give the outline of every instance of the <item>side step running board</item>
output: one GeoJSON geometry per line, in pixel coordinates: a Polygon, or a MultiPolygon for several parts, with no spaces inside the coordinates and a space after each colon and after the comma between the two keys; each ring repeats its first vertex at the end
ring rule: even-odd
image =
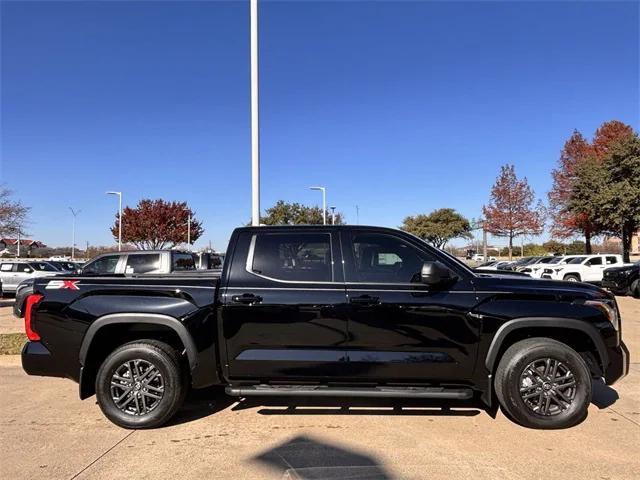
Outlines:
{"type": "Polygon", "coordinates": [[[468,399],[472,397],[472,390],[467,388],[413,387],[374,387],[370,388],[348,387],[337,387],[298,385],[254,385],[256,386],[228,387],[224,391],[231,396],[286,396],[345,397],[410,398],[453,399],[468,399]]]}

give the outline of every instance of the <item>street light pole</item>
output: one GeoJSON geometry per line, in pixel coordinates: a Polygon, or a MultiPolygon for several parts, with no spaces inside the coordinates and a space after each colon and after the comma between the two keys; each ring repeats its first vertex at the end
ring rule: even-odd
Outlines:
{"type": "Polygon", "coordinates": [[[321,186],[314,186],[309,188],[312,190],[318,190],[322,192],[322,196],[323,208],[322,212],[323,216],[323,225],[326,225],[326,188],[321,186]]]}
{"type": "Polygon", "coordinates": [[[191,243],[191,214],[189,214],[188,217],[188,226],[187,237],[187,241],[190,249],[191,243]]]}
{"type": "Polygon", "coordinates": [[[71,259],[74,260],[75,258],[75,229],[76,219],[77,215],[82,211],[80,210],[75,210],[71,207],[69,207],[70,210],[73,216],[72,229],[72,246],[71,259]]]}
{"type": "Polygon", "coordinates": [[[119,199],[119,204],[118,225],[119,229],[118,236],[118,251],[121,251],[122,241],[122,192],[113,191],[109,191],[105,193],[111,195],[117,195],[119,199]]]}
{"type": "Polygon", "coordinates": [[[259,82],[258,69],[259,65],[258,58],[258,0],[250,0],[250,37],[251,91],[251,133],[252,183],[252,226],[258,226],[260,223],[260,169],[259,146],[259,82]]]}

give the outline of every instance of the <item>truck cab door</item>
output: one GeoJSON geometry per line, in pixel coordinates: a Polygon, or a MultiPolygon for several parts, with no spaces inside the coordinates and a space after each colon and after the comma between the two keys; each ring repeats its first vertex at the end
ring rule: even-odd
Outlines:
{"type": "Polygon", "coordinates": [[[337,234],[332,228],[297,228],[293,231],[280,228],[261,227],[239,233],[228,265],[223,273],[220,314],[227,366],[226,375],[230,381],[255,380],[316,380],[343,375],[347,344],[346,296],[337,234]]]}
{"type": "Polygon", "coordinates": [[[362,381],[391,382],[427,382],[451,379],[461,380],[470,377],[474,368],[480,328],[479,319],[468,314],[477,305],[476,295],[468,272],[452,272],[459,277],[449,284],[435,287],[422,283],[420,273],[425,261],[453,262],[436,254],[411,236],[393,232],[377,232],[373,229],[341,232],[349,310],[349,367],[354,377],[362,381]]]}
{"type": "Polygon", "coordinates": [[[584,275],[582,280],[588,282],[593,282],[602,281],[603,273],[605,266],[603,261],[604,257],[599,256],[597,257],[593,257],[586,261],[584,265],[584,275]]]}

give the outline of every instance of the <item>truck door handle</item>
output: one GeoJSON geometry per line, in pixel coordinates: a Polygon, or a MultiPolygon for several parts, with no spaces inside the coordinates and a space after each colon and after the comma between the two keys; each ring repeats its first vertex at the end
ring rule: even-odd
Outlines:
{"type": "Polygon", "coordinates": [[[360,295],[362,296],[354,297],[350,298],[350,303],[361,305],[374,305],[380,303],[379,301],[379,297],[375,296],[365,295],[360,295]]]}
{"type": "Polygon", "coordinates": [[[248,293],[244,293],[246,294],[232,296],[232,301],[236,303],[249,304],[260,303],[263,297],[248,293]]]}

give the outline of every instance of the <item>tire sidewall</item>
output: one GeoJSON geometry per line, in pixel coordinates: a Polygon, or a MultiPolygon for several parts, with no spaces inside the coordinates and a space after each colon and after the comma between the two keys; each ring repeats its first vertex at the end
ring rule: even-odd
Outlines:
{"type": "Polygon", "coordinates": [[[507,411],[518,423],[535,428],[566,428],[582,421],[586,415],[591,399],[592,390],[590,373],[584,361],[577,353],[568,347],[554,343],[534,345],[524,349],[513,356],[506,368],[503,387],[505,407],[507,411]],[[546,416],[535,413],[527,406],[520,393],[520,377],[525,368],[533,361],[549,357],[555,359],[568,366],[574,376],[576,383],[576,392],[573,402],[567,410],[555,415],[546,416]]]}
{"type": "Polygon", "coordinates": [[[162,424],[175,412],[176,406],[180,401],[182,389],[179,367],[171,357],[161,349],[150,345],[137,343],[133,345],[126,345],[115,351],[105,360],[99,370],[96,381],[96,393],[99,405],[105,416],[114,423],[125,428],[132,428],[136,429],[154,427],[162,424]],[[163,380],[165,392],[158,405],[148,414],[137,416],[123,412],[114,403],[111,396],[110,385],[111,379],[117,368],[128,361],[142,359],[154,365],[159,370],[163,380]]]}

